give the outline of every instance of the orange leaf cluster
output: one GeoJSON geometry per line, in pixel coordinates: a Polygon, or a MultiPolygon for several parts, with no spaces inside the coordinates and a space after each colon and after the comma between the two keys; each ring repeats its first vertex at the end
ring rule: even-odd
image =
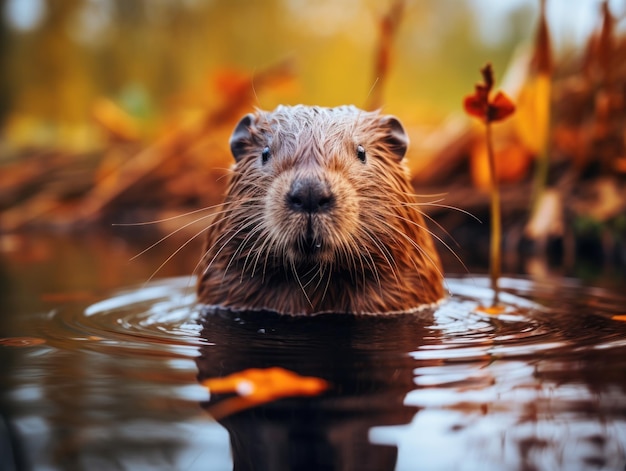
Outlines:
{"type": "Polygon", "coordinates": [[[512,115],[515,110],[515,105],[507,95],[500,91],[495,96],[492,100],[488,99],[494,84],[494,78],[491,64],[488,64],[480,70],[483,77],[483,83],[475,84],[475,93],[464,98],[464,108],[467,113],[480,119],[485,123],[489,123],[503,120],[512,115]]]}
{"type": "Polygon", "coordinates": [[[306,377],[279,367],[272,367],[265,369],[249,369],[220,378],[211,378],[204,380],[201,384],[213,393],[235,393],[239,396],[227,399],[210,407],[208,411],[216,420],[248,408],[273,401],[281,398],[297,396],[312,396],[317,395],[328,389],[329,385],[325,380],[314,377],[306,377]]]}

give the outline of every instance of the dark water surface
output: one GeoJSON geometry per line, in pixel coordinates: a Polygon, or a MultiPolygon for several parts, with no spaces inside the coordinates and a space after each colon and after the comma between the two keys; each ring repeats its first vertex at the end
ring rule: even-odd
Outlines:
{"type": "Polygon", "coordinates": [[[117,237],[13,237],[2,239],[0,345],[0,469],[71,470],[232,470],[309,470],[626,470],[626,293],[617,295],[567,279],[537,282],[522,278],[502,279],[507,312],[491,316],[476,309],[492,299],[487,279],[481,275],[448,278],[450,297],[437,308],[408,315],[387,317],[320,316],[306,319],[248,313],[205,312],[195,304],[193,280],[189,277],[197,258],[197,246],[187,248],[160,270],[156,280],[144,282],[174,249],[159,247],[130,263],[128,259],[141,250],[117,237]],[[275,366],[329,381],[330,389],[318,396],[281,399],[214,420],[208,411],[227,397],[211,394],[199,381],[245,370],[275,366]]]}

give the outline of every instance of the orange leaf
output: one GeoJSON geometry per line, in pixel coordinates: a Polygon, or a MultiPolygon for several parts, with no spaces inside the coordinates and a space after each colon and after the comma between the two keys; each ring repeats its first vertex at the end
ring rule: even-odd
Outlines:
{"type": "Polygon", "coordinates": [[[214,393],[235,393],[242,397],[227,399],[209,408],[209,412],[217,419],[244,409],[286,397],[295,396],[311,396],[319,394],[329,387],[328,383],[322,379],[314,377],[305,377],[279,367],[274,367],[265,369],[249,369],[220,378],[209,378],[200,383],[214,393]]]}

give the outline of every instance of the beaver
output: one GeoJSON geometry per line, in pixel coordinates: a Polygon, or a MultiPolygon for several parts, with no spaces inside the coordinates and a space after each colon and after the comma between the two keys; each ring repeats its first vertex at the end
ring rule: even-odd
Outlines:
{"type": "Polygon", "coordinates": [[[443,297],[442,274],[439,257],[410,183],[408,170],[403,161],[408,145],[408,137],[398,118],[375,111],[363,111],[353,106],[327,107],[297,105],[279,106],[272,112],[258,110],[243,117],[236,126],[229,142],[235,162],[224,203],[208,227],[198,280],[198,298],[201,303],[237,310],[270,311],[291,315],[329,313],[372,314],[406,312],[438,301],[443,297]]]}

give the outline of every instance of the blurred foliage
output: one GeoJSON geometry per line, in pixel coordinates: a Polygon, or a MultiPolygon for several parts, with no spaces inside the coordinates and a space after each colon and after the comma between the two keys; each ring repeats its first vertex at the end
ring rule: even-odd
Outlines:
{"type": "MultiPolygon", "coordinates": [[[[146,139],[153,138],[166,117],[183,109],[206,106],[220,99],[220,90],[214,86],[215,76],[226,67],[253,72],[289,57],[294,60],[297,71],[297,85],[276,89],[258,99],[258,107],[272,108],[279,103],[312,103],[329,106],[350,103],[363,107],[376,84],[374,66],[380,19],[392,3],[373,0],[268,0],[261,2],[246,0],[45,0],[25,2],[43,6],[41,18],[33,29],[20,29],[10,23],[7,13],[11,0],[0,0],[4,18],[0,35],[0,50],[3,62],[0,113],[6,150],[27,145],[60,147],[74,151],[93,149],[103,145],[100,132],[91,120],[94,103],[107,96],[138,121],[146,139]]],[[[476,66],[488,60],[503,71],[514,47],[529,39],[535,13],[531,5],[519,8],[509,19],[507,33],[497,45],[485,45],[477,32],[476,12],[467,1],[441,0],[434,2],[406,2],[395,36],[391,70],[382,91],[386,108],[405,117],[432,124],[458,105],[458,100],[476,66]]]]}
{"type": "MultiPolygon", "coordinates": [[[[562,0],[526,0],[506,4],[508,14],[493,13],[504,8],[499,0],[163,0],[0,0],[0,67],[0,232],[43,226],[75,227],[92,221],[133,222],[157,216],[167,223],[169,215],[211,206],[221,201],[232,160],[227,140],[236,121],[255,106],[270,110],[280,103],[332,106],[349,103],[368,108],[379,107],[402,118],[412,143],[407,159],[418,193],[445,194],[445,204],[426,208],[451,232],[469,222],[443,210],[453,205],[487,220],[489,179],[487,151],[480,127],[461,114],[461,102],[480,65],[490,62],[502,74],[502,88],[511,96],[519,112],[493,131],[496,172],[502,190],[503,215],[529,226],[521,231],[533,240],[561,237],[574,218],[589,216],[605,225],[626,212],[626,94],[626,36],[623,29],[626,11],[610,12],[619,1],[581,0],[578,6],[596,1],[596,15],[588,18],[589,34],[578,38],[553,35],[554,28],[572,18],[538,14],[541,6],[560,4],[563,16],[574,6],[562,0]],[[528,213],[533,186],[537,192],[535,217],[528,213]],[[31,14],[30,25],[14,13],[31,14]]],[[[191,221],[176,219],[176,230],[194,230],[197,214],[191,221]]]]}

